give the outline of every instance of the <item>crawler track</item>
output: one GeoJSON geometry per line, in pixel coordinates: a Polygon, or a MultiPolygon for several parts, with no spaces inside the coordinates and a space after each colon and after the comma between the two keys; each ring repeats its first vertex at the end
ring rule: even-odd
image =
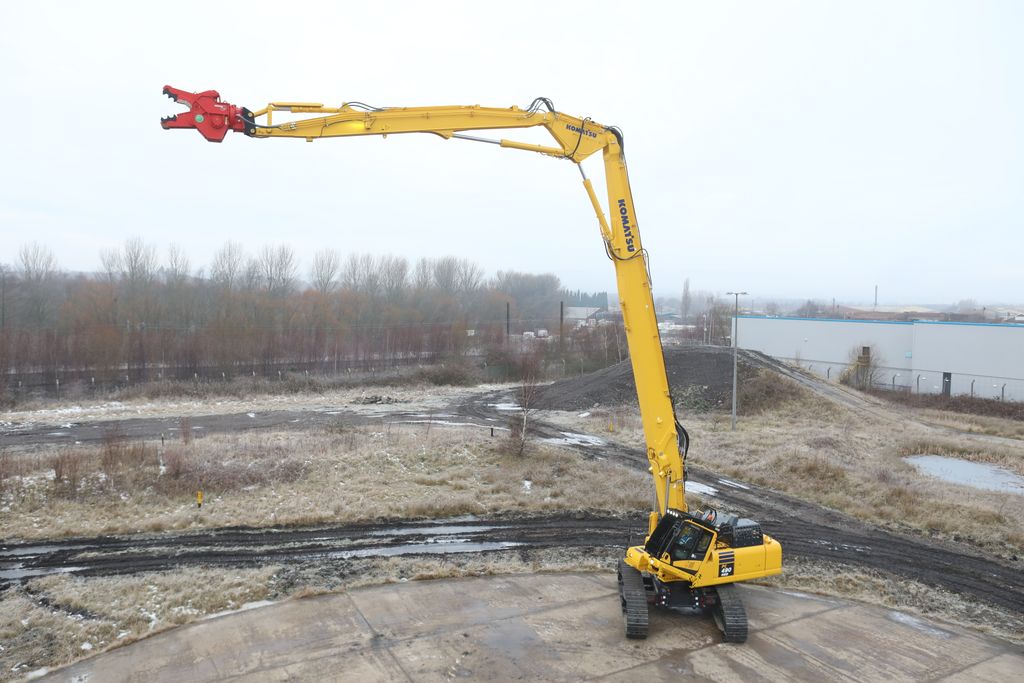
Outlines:
{"type": "Polygon", "coordinates": [[[649,623],[649,607],[641,573],[621,559],[618,563],[618,585],[627,638],[634,639],[647,639],[649,623]]]}

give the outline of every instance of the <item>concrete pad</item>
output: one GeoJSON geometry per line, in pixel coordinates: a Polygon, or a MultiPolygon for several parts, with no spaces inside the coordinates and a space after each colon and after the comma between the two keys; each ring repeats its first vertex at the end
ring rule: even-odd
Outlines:
{"type": "Polygon", "coordinates": [[[1009,680],[1024,669],[1024,649],[993,638],[884,609],[793,592],[741,585],[752,631],[746,645],[723,644],[711,618],[652,611],[650,638],[639,642],[625,639],[614,574],[534,574],[439,581],[412,582],[359,589],[346,594],[287,601],[170,630],[51,673],[45,681],[144,681],[148,683],[243,679],[247,681],[344,680],[541,680],[678,681],[682,675],[694,680],[725,681],[772,680],[1009,680]]]}

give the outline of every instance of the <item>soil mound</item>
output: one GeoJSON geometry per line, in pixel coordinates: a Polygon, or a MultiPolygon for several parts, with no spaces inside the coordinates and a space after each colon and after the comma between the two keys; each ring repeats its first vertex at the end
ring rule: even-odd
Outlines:
{"type": "MultiPolygon", "coordinates": [[[[726,405],[731,399],[732,375],[732,350],[724,347],[665,348],[666,368],[670,389],[676,402],[695,408],[712,409],[726,405]]],[[[581,410],[599,406],[610,406],[636,403],[636,391],[630,359],[580,377],[560,380],[539,388],[535,405],[540,409],[563,410],[581,410]]],[[[754,355],[741,351],[739,358],[739,372],[741,379],[765,365],[754,355]]]]}

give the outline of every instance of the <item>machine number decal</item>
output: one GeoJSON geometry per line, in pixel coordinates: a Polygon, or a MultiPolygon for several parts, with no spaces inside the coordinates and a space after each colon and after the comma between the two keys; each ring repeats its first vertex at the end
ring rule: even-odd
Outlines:
{"type": "Polygon", "coordinates": [[[719,559],[719,577],[728,577],[734,575],[734,553],[731,551],[721,552],[719,559]]]}

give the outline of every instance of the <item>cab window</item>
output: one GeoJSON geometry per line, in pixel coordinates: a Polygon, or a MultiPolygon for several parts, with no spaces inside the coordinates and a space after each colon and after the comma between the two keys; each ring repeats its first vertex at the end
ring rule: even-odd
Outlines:
{"type": "Polygon", "coordinates": [[[671,557],[673,561],[682,561],[703,560],[708,549],[712,536],[711,532],[687,523],[672,548],[671,557]]]}

